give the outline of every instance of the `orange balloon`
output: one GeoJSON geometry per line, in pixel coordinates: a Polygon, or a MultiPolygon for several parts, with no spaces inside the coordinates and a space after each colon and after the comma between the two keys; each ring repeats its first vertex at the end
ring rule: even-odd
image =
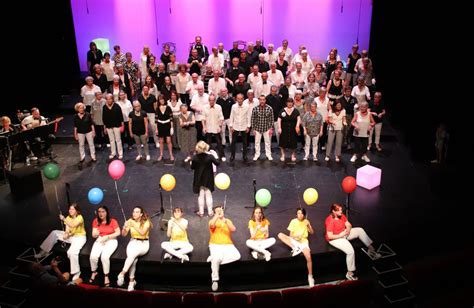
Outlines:
{"type": "Polygon", "coordinates": [[[357,185],[356,180],[355,178],[351,176],[348,176],[344,178],[342,182],[342,187],[345,192],[349,194],[350,193],[351,193],[355,190],[357,185]]]}

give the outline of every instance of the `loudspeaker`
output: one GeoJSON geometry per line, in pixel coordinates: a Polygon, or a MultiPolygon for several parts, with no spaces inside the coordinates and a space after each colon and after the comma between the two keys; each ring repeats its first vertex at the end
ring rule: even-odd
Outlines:
{"type": "Polygon", "coordinates": [[[164,231],[167,231],[168,225],[168,221],[171,219],[172,215],[172,210],[166,209],[165,210],[160,220],[160,229],[164,231]]]}
{"type": "Polygon", "coordinates": [[[16,169],[8,173],[8,179],[10,186],[11,192],[15,197],[19,198],[23,198],[43,191],[43,183],[41,174],[40,170],[30,166],[16,169]]]}

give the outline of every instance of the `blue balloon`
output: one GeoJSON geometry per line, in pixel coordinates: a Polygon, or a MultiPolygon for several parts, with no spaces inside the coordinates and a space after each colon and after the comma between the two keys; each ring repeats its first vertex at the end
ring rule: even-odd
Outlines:
{"type": "Polygon", "coordinates": [[[96,205],[100,203],[103,200],[104,194],[102,190],[99,188],[95,187],[91,189],[90,189],[88,193],[88,198],[90,203],[96,205]]]}

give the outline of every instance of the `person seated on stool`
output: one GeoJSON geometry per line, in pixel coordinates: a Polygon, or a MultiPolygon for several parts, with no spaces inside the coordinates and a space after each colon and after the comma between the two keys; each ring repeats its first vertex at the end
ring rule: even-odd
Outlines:
{"type": "MultiPolygon", "coordinates": [[[[47,125],[46,118],[40,115],[40,110],[34,106],[31,110],[31,115],[25,117],[21,122],[21,126],[23,131],[35,128],[41,126],[47,125]]],[[[31,141],[27,142],[27,149],[29,149],[31,153],[28,157],[32,160],[36,160],[37,159],[34,154],[36,152],[40,152],[41,150],[39,146],[41,141],[42,140],[38,137],[34,139],[32,144],[30,144],[31,141]],[[33,148],[29,147],[33,145],[33,148]]],[[[50,134],[44,141],[44,145],[43,152],[45,155],[49,155],[49,152],[51,147],[52,139],[54,139],[54,135],[50,134]]]]}
{"type": "Polygon", "coordinates": [[[271,253],[267,249],[275,244],[276,241],[274,237],[269,238],[269,227],[270,223],[268,219],[264,215],[263,210],[260,206],[256,206],[253,211],[252,216],[248,223],[248,226],[250,233],[251,238],[246,241],[246,245],[253,250],[251,254],[254,259],[258,259],[258,252],[264,255],[266,261],[270,261],[271,257],[271,253]]]}
{"type": "Polygon", "coordinates": [[[123,269],[118,276],[117,283],[118,287],[124,285],[124,276],[129,270],[129,280],[128,291],[133,291],[136,284],[135,276],[136,266],[139,257],[148,253],[149,249],[149,231],[152,226],[152,224],[148,216],[142,207],[137,206],[133,210],[132,217],[125,222],[122,231],[122,236],[127,236],[130,230],[131,238],[126,248],[127,256],[123,269]]]}
{"type": "Polygon", "coordinates": [[[161,243],[161,248],[167,252],[164,255],[164,259],[172,259],[173,256],[181,260],[182,264],[185,261],[189,261],[189,257],[187,254],[193,251],[193,246],[189,242],[187,234],[188,220],[182,218],[183,214],[183,209],[178,207],[173,209],[173,216],[168,222],[167,232],[167,236],[170,237],[170,241],[165,241],[161,243]]]}
{"type": "Polygon", "coordinates": [[[349,280],[358,280],[354,273],[356,269],[355,262],[355,252],[350,240],[358,238],[368,247],[369,256],[375,259],[381,258],[381,256],[372,245],[373,242],[362,228],[353,228],[351,224],[347,219],[347,218],[342,212],[342,205],[334,203],[331,206],[329,215],[325,221],[326,232],[325,237],[327,242],[331,245],[343,251],[346,255],[347,270],[346,278],[349,280]]]}
{"type": "Polygon", "coordinates": [[[69,206],[68,215],[66,218],[62,214],[58,216],[65,226],[65,231],[61,230],[55,230],[51,231],[47,238],[44,240],[40,246],[41,251],[33,257],[37,259],[41,259],[49,254],[56,243],[60,241],[71,244],[71,245],[67,252],[68,257],[70,261],[70,271],[73,276],[73,280],[79,279],[81,273],[79,261],[79,255],[80,251],[86,242],[86,233],[84,225],[84,220],[79,206],[76,202],[69,206]]]}
{"type": "Polygon", "coordinates": [[[240,259],[241,255],[233,243],[231,236],[232,232],[237,231],[232,221],[224,216],[224,209],[219,205],[214,208],[215,215],[209,222],[210,238],[209,245],[210,255],[207,260],[207,262],[211,262],[212,291],[217,291],[218,287],[220,265],[231,263],[240,259]]]}
{"type": "Polygon", "coordinates": [[[287,229],[291,232],[289,236],[283,233],[278,233],[278,238],[291,248],[292,248],[292,256],[295,256],[302,252],[306,258],[308,273],[308,282],[310,287],[314,286],[314,280],[312,270],[312,260],[310,248],[309,249],[308,235],[315,233],[308,219],[306,219],[306,210],[303,208],[297,208],[296,213],[296,218],[292,219],[287,229]]]}

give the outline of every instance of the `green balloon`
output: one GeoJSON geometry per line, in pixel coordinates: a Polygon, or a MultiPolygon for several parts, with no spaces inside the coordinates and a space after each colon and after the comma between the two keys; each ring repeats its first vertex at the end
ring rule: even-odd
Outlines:
{"type": "Polygon", "coordinates": [[[266,189],[262,188],[257,191],[255,196],[256,202],[259,206],[263,207],[267,207],[270,204],[271,200],[271,192],[266,189]]]}
{"type": "Polygon", "coordinates": [[[60,170],[58,166],[56,164],[52,163],[48,163],[43,169],[44,176],[47,178],[51,180],[54,180],[58,178],[60,174],[60,170]]]}

